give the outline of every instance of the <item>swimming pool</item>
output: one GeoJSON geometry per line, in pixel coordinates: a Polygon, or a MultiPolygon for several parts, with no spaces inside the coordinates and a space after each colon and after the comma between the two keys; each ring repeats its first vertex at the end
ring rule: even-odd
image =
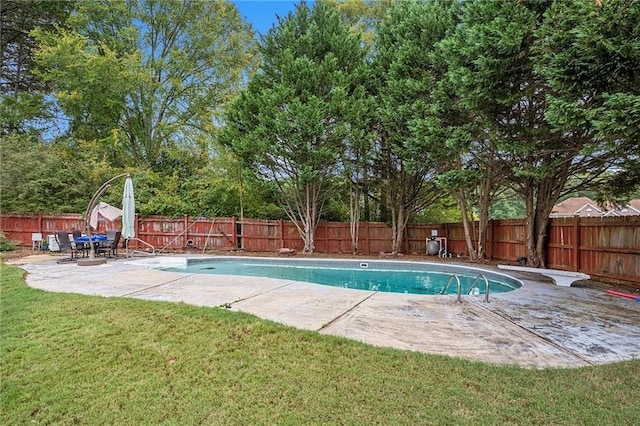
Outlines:
{"type": "MultiPolygon", "coordinates": [[[[214,258],[188,258],[183,264],[158,268],[165,271],[223,275],[236,275],[273,278],[308,282],[325,285],[363,290],[398,293],[440,295],[454,273],[460,280],[463,294],[467,294],[469,289],[479,275],[484,275],[488,280],[491,294],[511,291],[523,286],[522,282],[506,275],[483,269],[464,266],[424,262],[335,259],[328,260],[320,259],[293,259],[238,257],[218,257],[214,258]]],[[[485,294],[485,284],[482,278],[474,289],[474,294],[485,294]]],[[[447,294],[457,294],[457,282],[453,281],[448,289],[447,294]]]]}

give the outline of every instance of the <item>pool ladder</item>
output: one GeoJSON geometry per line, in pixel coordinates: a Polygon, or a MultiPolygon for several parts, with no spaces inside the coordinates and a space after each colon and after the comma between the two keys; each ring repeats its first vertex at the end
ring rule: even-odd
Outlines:
{"type": "MultiPolygon", "coordinates": [[[[479,274],[474,280],[472,284],[467,291],[467,295],[471,294],[471,291],[476,288],[480,280],[483,279],[485,283],[485,302],[488,303],[490,302],[489,297],[490,289],[488,280],[485,275],[479,274]]],[[[462,303],[461,297],[462,289],[461,283],[459,277],[454,274],[450,278],[441,293],[443,296],[447,291],[454,278],[457,283],[457,302],[462,303]]]]}

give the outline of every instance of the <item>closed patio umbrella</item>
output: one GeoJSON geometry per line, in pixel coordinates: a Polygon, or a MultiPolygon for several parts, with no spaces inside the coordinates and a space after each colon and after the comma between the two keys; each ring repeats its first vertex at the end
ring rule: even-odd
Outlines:
{"type": "MultiPolygon", "coordinates": [[[[104,203],[96,204],[99,198],[109,187],[111,183],[117,179],[128,175],[127,173],[123,173],[108,180],[94,193],[88,205],[85,217],[85,221],[90,222],[85,224],[88,239],[92,242],[91,227],[98,227],[99,216],[101,215],[111,220],[113,220],[122,215],[122,210],[104,203]]],[[[106,258],[100,259],[95,259],[95,244],[90,244],[91,249],[89,259],[78,259],[76,263],[80,266],[84,265],[88,266],[101,264],[106,262],[106,258]]]]}
{"type": "Polygon", "coordinates": [[[124,185],[123,196],[123,201],[122,208],[123,206],[122,223],[122,237],[126,240],[131,239],[135,237],[134,220],[135,222],[135,203],[133,183],[131,178],[127,178],[124,185]]]}
{"type": "Polygon", "coordinates": [[[110,221],[114,221],[123,214],[122,210],[116,207],[110,205],[104,202],[101,202],[93,208],[91,212],[90,219],[90,224],[92,228],[97,229],[99,221],[99,215],[110,221]]]}

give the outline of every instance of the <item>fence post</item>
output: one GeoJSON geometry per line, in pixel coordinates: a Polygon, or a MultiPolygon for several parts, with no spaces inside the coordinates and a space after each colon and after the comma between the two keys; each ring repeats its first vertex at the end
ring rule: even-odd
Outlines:
{"type": "MultiPolygon", "coordinates": [[[[326,222],[322,222],[317,224],[316,231],[321,225],[324,229],[324,235],[325,249],[325,253],[330,251],[328,249],[329,241],[328,237],[327,232],[326,222]]],[[[316,249],[315,244],[318,240],[316,239],[314,242],[314,248],[313,246],[314,251],[314,253],[316,249]]],[[[317,234],[314,233],[314,239],[317,234]]]]}
{"type": "Polygon", "coordinates": [[[573,221],[573,237],[572,241],[574,241],[572,249],[573,251],[572,255],[573,259],[573,265],[574,271],[579,272],[580,270],[580,259],[581,255],[580,250],[580,216],[574,216],[573,221]]]}
{"type": "Polygon", "coordinates": [[[485,253],[487,257],[488,260],[492,260],[493,254],[494,229],[494,220],[490,219],[488,223],[487,235],[487,239],[486,243],[487,247],[485,248],[486,252],[485,253]]]}
{"type": "Polygon", "coordinates": [[[188,235],[188,215],[184,215],[183,219],[185,232],[184,233],[184,242],[182,247],[187,247],[187,242],[189,238],[188,235]]]}
{"type": "Polygon", "coordinates": [[[280,243],[280,247],[278,248],[283,248],[285,247],[284,232],[284,226],[283,219],[280,219],[279,222],[280,243]]]}
{"type": "Polygon", "coordinates": [[[405,254],[410,254],[409,251],[409,227],[408,225],[404,227],[403,236],[403,250],[405,254]]]}
{"type": "Polygon", "coordinates": [[[238,248],[237,239],[238,235],[237,234],[237,229],[236,227],[237,225],[235,216],[232,216],[232,238],[233,248],[234,250],[238,248]]]}
{"type": "MultiPolygon", "coordinates": [[[[449,225],[448,221],[443,224],[443,235],[446,239],[447,243],[447,249],[450,253],[452,248],[453,243],[450,237],[450,232],[449,225]]],[[[425,249],[423,253],[426,253],[426,245],[427,243],[425,238],[425,249]]],[[[440,245],[442,245],[442,241],[440,241],[440,245]]]]}
{"type": "MultiPolygon", "coordinates": [[[[42,219],[42,214],[40,211],[38,214],[38,224],[37,228],[38,228],[36,232],[43,234],[42,219]]],[[[44,236],[43,237],[44,239],[44,236]]]]}
{"type": "Polygon", "coordinates": [[[364,224],[364,229],[366,230],[365,237],[366,253],[368,254],[371,252],[370,247],[370,234],[369,221],[365,221],[364,224]]]}

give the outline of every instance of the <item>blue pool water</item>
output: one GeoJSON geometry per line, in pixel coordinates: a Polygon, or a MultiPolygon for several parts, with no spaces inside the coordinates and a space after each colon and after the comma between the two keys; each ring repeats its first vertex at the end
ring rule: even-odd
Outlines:
{"type": "MultiPolygon", "coordinates": [[[[457,275],[462,285],[462,293],[466,295],[469,288],[481,273],[488,279],[491,293],[512,291],[520,287],[523,283],[508,276],[490,271],[470,267],[421,262],[338,260],[275,259],[265,258],[243,258],[198,259],[189,259],[184,266],[165,268],[160,269],[167,271],[224,275],[236,275],[273,278],[300,281],[346,288],[385,292],[419,294],[441,294],[453,274],[457,275]]],[[[480,280],[477,285],[479,293],[474,290],[473,294],[485,294],[485,280],[480,280]]],[[[449,286],[447,294],[457,294],[457,283],[455,279],[449,286]]]]}

